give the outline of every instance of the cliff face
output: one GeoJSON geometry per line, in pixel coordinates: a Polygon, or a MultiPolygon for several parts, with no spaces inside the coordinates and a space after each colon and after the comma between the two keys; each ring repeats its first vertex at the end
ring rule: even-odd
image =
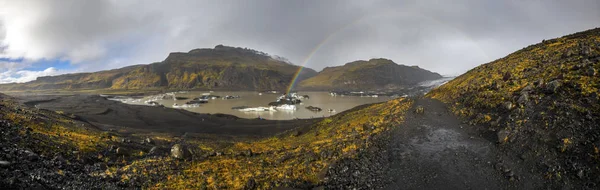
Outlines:
{"type": "Polygon", "coordinates": [[[367,90],[390,89],[396,89],[418,84],[420,82],[442,78],[439,74],[428,71],[415,66],[411,66],[399,65],[390,60],[384,59],[372,59],[368,61],[356,61],[348,63],[342,66],[326,68],[315,76],[300,83],[300,89],[321,90],[367,90]]]}
{"type": "MultiPolygon", "coordinates": [[[[256,90],[281,90],[287,88],[293,77],[300,67],[272,57],[264,53],[255,50],[223,46],[219,45],[212,49],[194,49],[187,53],[171,53],[164,61],[147,65],[137,65],[113,70],[90,73],[81,73],[56,76],[41,77],[34,81],[20,84],[6,84],[0,85],[0,90],[41,90],[54,89],[58,90],[65,89],[144,89],[155,88],[178,89],[233,89],[256,90]]],[[[299,80],[316,75],[316,71],[305,67],[300,75],[299,80]]]]}

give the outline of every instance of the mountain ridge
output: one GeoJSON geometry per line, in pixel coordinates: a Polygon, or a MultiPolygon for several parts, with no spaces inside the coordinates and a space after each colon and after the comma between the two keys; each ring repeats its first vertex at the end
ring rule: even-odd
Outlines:
{"type": "MultiPolygon", "coordinates": [[[[232,89],[255,90],[283,90],[289,85],[292,79],[301,66],[293,65],[283,58],[270,56],[263,52],[246,48],[233,47],[218,45],[211,49],[209,48],[194,49],[187,52],[172,52],[162,61],[144,65],[136,65],[110,70],[86,73],[77,73],[53,76],[38,77],[35,81],[23,83],[0,84],[0,89],[5,90],[62,90],[85,89],[232,89]]],[[[300,80],[312,76],[317,72],[304,66],[299,76],[300,80]]]]}
{"type": "Polygon", "coordinates": [[[409,66],[398,64],[389,59],[381,58],[366,60],[360,60],[347,63],[341,66],[330,67],[326,67],[315,76],[300,82],[299,89],[312,90],[380,90],[384,89],[389,90],[400,89],[416,85],[420,82],[442,78],[440,74],[436,73],[414,66],[409,66]]]}

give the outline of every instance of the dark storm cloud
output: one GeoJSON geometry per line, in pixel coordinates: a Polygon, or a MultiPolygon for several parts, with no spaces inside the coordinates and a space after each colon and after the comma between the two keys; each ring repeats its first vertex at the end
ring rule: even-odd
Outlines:
{"type": "Polygon", "coordinates": [[[5,49],[0,56],[9,58],[22,57],[32,60],[41,59],[67,59],[75,64],[73,71],[91,71],[159,61],[163,60],[169,52],[209,47],[219,44],[246,47],[285,57],[297,64],[302,64],[309,58],[305,65],[319,70],[327,66],[340,65],[354,60],[382,57],[391,59],[398,63],[419,66],[444,74],[459,74],[478,65],[501,57],[525,46],[547,39],[600,26],[600,2],[596,0],[552,1],[483,1],[476,0],[442,1],[405,1],[389,0],[367,1],[288,1],[272,0],[243,1],[108,1],[0,1],[0,40],[5,49]],[[315,53],[311,54],[317,47],[321,47],[315,53]]]}

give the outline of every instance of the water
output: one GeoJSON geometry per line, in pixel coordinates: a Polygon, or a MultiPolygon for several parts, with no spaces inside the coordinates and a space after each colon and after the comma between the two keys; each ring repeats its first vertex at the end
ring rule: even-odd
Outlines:
{"type": "MultiPolygon", "coordinates": [[[[244,112],[231,109],[233,107],[243,106],[256,107],[268,107],[268,103],[275,101],[281,94],[270,94],[264,93],[260,95],[256,92],[239,91],[233,92],[217,91],[209,94],[223,97],[227,95],[234,96],[241,96],[237,99],[211,99],[208,103],[202,104],[198,107],[188,108],[178,108],[199,113],[220,113],[234,115],[241,118],[257,118],[259,117],[271,120],[288,120],[298,118],[306,118],[327,117],[360,105],[386,101],[392,99],[391,97],[367,97],[345,96],[332,96],[327,92],[299,92],[298,95],[308,95],[311,99],[303,99],[301,104],[297,104],[297,110],[289,111],[284,110],[259,112],[244,112]],[[322,108],[322,112],[314,112],[304,108],[308,106],[313,106],[322,108]],[[337,112],[328,112],[329,108],[337,112]]],[[[194,98],[200,97],[205,93],[210,93],[207,91],[201,92],[176,93],[176,97],[187,97],[187,100],[178,100],[168,99],[155,101],[167,107],[173,107],[174,103],[182,105],[194,98]]],[[[145,105],[144,101],[149,100],[151,96],[140,99],[121,100],[124,102],[130,104],[145,105]]]]}

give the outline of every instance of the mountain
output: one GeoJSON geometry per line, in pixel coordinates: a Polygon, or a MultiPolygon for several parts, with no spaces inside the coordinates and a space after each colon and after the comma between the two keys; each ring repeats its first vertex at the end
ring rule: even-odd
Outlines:
{"type": "Polygon", "coordinates": [[[330,67],[325,68],[315,76],[302,81],[299,85],[299,89],[310,90],[370,90],[393,89],[397,89],[418,84],[420,82],[442,78],[441,75],[420,68],[416,66],[411,66],[399,65],[388,59],[372,59],[367,61],[361,60],[348,63],[342,66],[330,67]]]}
{"type": "Polygon", "coordinates": [[[600,77],[600,27],[535,44],[515,52],[505,57],[477,67],[432,91],[427,96],[446,102],[455,114],[469,119],[471,124],[485,126],[493,138],[497,139],[502,149],[507,151],[509,155],[527,163],[524,171],[531,170],[565,188],[581,189],[593,181],[598,182],[600,159],[600,103],[599,99],[600,77]],[[581,187],[569,187],[572,183],[581,185],[581,187]]]}
{"type": "MultiPolygon", "coordinates": [[[[0,85],[0,90],[42,90],[53,89],[57,90],[86,89],[163,89],[229,89],[260,90],[285,90],[300,67],[289,63],[277,57],[272,57],[265,53],[250,49],[219,45],[211,49],[195,49],[185,53],[171,53],[164,61],[145,65],[136,65],[112,70],[89,73],[80,73],[55,76],[40,77],[34,81],[18,84],[17,83],[0,85]]],[[[317,72],[308,68],[304,68],[298,78],[300,80],[314,76],[317,72]]]]}

